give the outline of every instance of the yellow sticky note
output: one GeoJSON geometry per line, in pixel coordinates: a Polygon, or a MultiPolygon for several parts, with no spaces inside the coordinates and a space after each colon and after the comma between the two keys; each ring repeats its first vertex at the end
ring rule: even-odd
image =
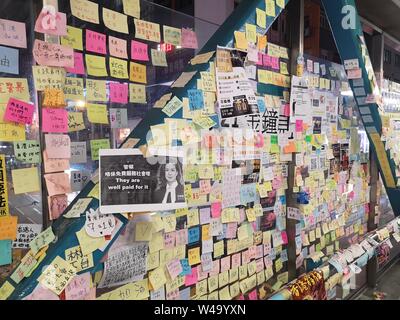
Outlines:
{"type": "Polygon", "coordinates": [[[110,72],[110,76],[115,78],[122,79],[127,79],[129,78],[128,71],[128,65],[126,60],[118,59],[119,58],[110,57],[109,62],[110,72]]]}
{"type": "Polygon", "coordinates": [[[160,267],[149,273],[149,280],[154,290],[157,290],[163,286],[167,281],[166,277],[165,276],[164,268],[162,267],[160,267]]]}
{"type": "Polygon", "coordinates": [[[171,44],[175,46],[181,46],[181,29],[176,28],[164,25],[163,28],[163,33],[164,37],[163,39],[165,43],[167,43],[171,44]]]}
{"type": "Polygon", "coordinates": [[[70,1],[71,11],[72,15],[82,20],[97,24],[99,24],[98,4],[94,2],[85,0],[72,0],[70,1]]]}
{"type": "Polygon", "coordinates": [[[258,8],[256,8],[256,15],[257,25],[260,27],[265,29],[266,27],[266,15],[265,11],[258,8]]]}
{"type": "Polygon", "coordinates": [[[8,142],[15,141],[24,141],[26,140],[25,129],[25,125],[13,123],[0,123],[0,141],[8,142]]]}
{"type": "Polygon", "coordinates": [[[133,283],[130,283],[108,293],[103,295],[106,300],[143,300],[149,297],[148,279],[142,279],[144,280],[137,281],[133,283]]]}
{"type": "Polygon", "coordinates": [[[147,84],[147,71],[146,65],[142,65],[134,62],[130,62],[130,81],[137,82],[145,84],[147,84]]]}
{"type": "Polygon", "coordinates": [[[14,194],[20,194],[32,192],[40,191],[39,180],[38,170],[35,166],[31,168],[19,169],[15,169],[11,171],[14,189],[14,194]]]}
{"type": "Polygon", "coordinates": [[[188,261],[190,266],[195,265],[201,263],[200,254],[200,247],[196,247],[188,250],[188,261]]]}
{"type": "Polygon", "coordinates": [[[283,9],[285,6],[285,0],[276,0],[276,4],[281,8],[283,9]]]}
{"type": "Polygon", "coordinates": [[[156,23],[151,22],[138,19],[134,19],[135,29],[135,38],[150,41],[159,43],[161,40],[160,25],[156,23]]]}
{"type": "Polygon", "coordinates": [[[256,27],[255,25],[246,23],[245,28],[246,32],[246,36],[247,42],[255,43],[257,42],[257,38],[256,27]]]}
{"type": "Polygon", "coordinates": [[[86,232],[84,226],[80,231],[76,232],[77,237],[82,251],[82,254],[86,255],[91,253],[98,249],[103,247],[106,243],[106,241],[104,237],[94,238],[90,237],[86,232]]]}
{"type": "Polygon", "coordinates": [[[229,286],[224,287],[223,289],[219,290],[219,299],[222,300],[231,300],[232,298],[230,294],[229,286]]]}
{"type": "Polygon", "coordinates": [[[158,215],[152,215],[151,217],[151,221],[153,226],[153,230],[154,232],[158,232],[164,229],[164,223],[160,215],[156,214],[158,215]]]}
{"type": "Polygon", "coordinates": [[[100,187],[99,189],[99,184],[96,184],[92,189],[88,195],[88,197],[92,197],[98,199],[99,199],[99,193],[100,187]]]}
{"type": "Polygon", "coordinates": [[[276,13],[275,15],[275,0],[265,0],[266,6],[266,13],[268,16],[275,17],[276,13]]]}
{"type": "Polygon", "coordinates": [[[88,79],[86,81],[86,100],[89,101],[103,102],[107,102],[107,98],[106,81],[102,80],[98,80],[88,79]]]}
{"type": "Polygon", "coordinates": [[[157,252],[163,249],[164,247],[164,240],[163,236],[161,232],[156,232],[158,233],[153,233],[151,241],[149,243],[149,249],[150,253],[157,252]]]}
{"type": "Polygon", "coordinates": [[[152,237],[152,232],[153,230],[152,225],[153,227],[152,222],[148,221],[137,221],[135,227],[135,241],[151,241],[152,237]]]}
{"type": "Polygon", "coordinates": [[[92,103],[88,104],[87,105],[87,113],[89,122],[94,123],[104,124],[108,124],[107,107],[107,105],[95,104],[90,104],[92,103]]]}
{"type": "Polygon", "coordinates": [[[138,103],[145,104],[147,100],[146,95],[146,86],[144,85],[130,83],[129,86],[129,98],[131,103],[138,103]]]}
{"type": "Polygon", "coordinates": [[[113,10],[108,9],[104,7],[103,8],[103,21],[106,27],[110,29],[111,30],[127,34],[129,34],[128,24],[126,15],[113,10]]]}
{"type": "Polygon", "coordinates": [[[149,253],[147,256],[147,270],[152,270],[158,268],[160,263],[159,255],[159,251],[155,251],[157,252],[149,253]]]}
{"type": "Polygon", "coordinates": [[[249,222],[257,221],[256,220],[255,210],[252,208],[248,208],[250,209],[246,209],[246,215],[249,222]]]}
{"type": "MultiPolygon", "coordinates": [[[[33,73],[35,89],[38,91],[42,91],[46,88],[51,88],[62,89],[65,84],[65,78],[66,72],[64,68],[51,67],[47,66],[32,66],[32,73],[33,73]]],[[[0,96],[0,103],[1,101],[1,94],[0,96]]]]}
{"type": "Polygon", "coordinates": [[[85,129],[85,126],[83,118],[83,113],[81,112],[68,112],[68,131],[70,132],[74,132],[79,131],[85,129]]]}
{"type": "Polygon", "coordinates": [[[70,100],[84,100],[84,96],[83,94],[84,88],[83,83],[83,79],[79,78],[67,77],[65,79],[65,85],[63,89],[64,95],[65,95],[65,99],[70,100]]]}
{"type": "Polygon", "coordinates": [[[199,225],[199,216],[198,209],[196,208],[188,211],[187,216],[187,221],[188,227],[190,227],[194,226],[199,225]]]}
{"type": "Polygon", "coordinates": [[[108,76],[106,65],[105,57],[86,54],[85,57],[86,64],[86,68],[88,75],[96,76],[99,77],[103,77],[108,76]]]}
{"type": "Polygon", "coordinates": [[[132,16],[136,18],[140,18],[140,0],[123,0],[123,12],[127,15],[132,16]]]}
{"type": "Polygon", "coordinates": [[[73,266],[77,271],[78,272],[88,269],[94,266],[93,258],[93,254],[92,253],[85,255],[82,254],[82,251],[80,245],[73,247],[66,250],[65,251],[65,260],[73,266]]]}
{"type": "Polygon", "coordinates": [[[0,300],[5,300],[11,295],[15,288],[7,281],[6,280],[0,288],[0,300]]]}
{"type": "Polygon", "coordinates": [[[167,215],[162,218],[162,219],[164,223],[164,230],[166,233],[175,231],[176,227],[176,219],[175,215],[171,214],[172,215],[167,215]]]}
{"type": "Polygon", "coordinates": [[[248,49],[248,43],[246,38],[246,34],[244,32],[236,31],[234,33],[235,38],[236,48],[246,50],[248,49]]]}
{"type": "Polygon", "coordinates": [[[82,29],[70,26],[67,26],[67,35],[61,37],[61,43],[62,45],[70,47],[74,49],[82,51],[83,49],[82,33],[82,29]]]}
{"type": "Polygon", "coordinates": [[[224,255],[224,242],[222,239],[221,241],[214,243],[214,259],[224,255]]]}
{"type": "Polygon", "coordinates": [[[265,51],[267,44],[267,37],[268,36],[264,35],[257,34],[257,46],[258,50],[263,51],[265,51]]]}
{"type": "Polygon", "coordinates": [[[198,168],[198,175],[200,179],[214,179],[214,173],[213,166],[211,165],[199,165],[198,168]]]}

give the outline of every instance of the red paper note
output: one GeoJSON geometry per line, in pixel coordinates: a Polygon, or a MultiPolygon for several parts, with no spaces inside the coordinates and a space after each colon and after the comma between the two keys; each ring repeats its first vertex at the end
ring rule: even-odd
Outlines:
{"type": "Polygon", "coordinates": [[[6,110],[4,117],[5,121],[15,122],[25,124],[31,124],[32,122],[34,110],[34,105],[33,105],[29,103],[12,98],[10,98],[7,105],[6,110]]]}
{"type": "Polygon", "coordinates": [[[116,103],[127,104],[128,102],[128,84],[126,83],[120,83],[110,82],[110,101],[116,103]]]}
{"type": "Polygon", "coordinates": [[[106,54],[106,35],[104,34],[89,30],[86,30],[86,50],[92,52],[103,54],[106,54]]]}
{"type": "Polygon", "coordinates": [[[42,112],[43,126],[43,132],[58,133],[67,133],[68,131],[68,113],[66,110],[62,109],[57,109],[43,108],[42,112]]]}
{"type": "Polygon", "coordinates": [[[148,45],[144,43],[139,42],[134,40],[132,40],[131,45],[131,58],[134,60],[145,61],[149,61],[148,52],[148,45]]]}
{"type": "Polygon", "coordinates": [[[85,74],[85,70],[83,60],[83,54],[79,52],[74,52],[74,67],[72,68],[65,68],[67,72],[71,73],[84,75],[85,74]]]}

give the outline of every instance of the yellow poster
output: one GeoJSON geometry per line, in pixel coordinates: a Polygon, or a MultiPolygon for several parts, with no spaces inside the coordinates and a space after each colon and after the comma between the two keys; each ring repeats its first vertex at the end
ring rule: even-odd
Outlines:
{"type": "Polygon", "coordinates": [[[67,26],[67,35],[61,37],[61,44],[65,46],[70,47],[74,49],[82,51],[83,49],[82,33],[82,29],[70,26],[67,26]]]}
{"type": "Polygon", "coordinates": [[[107,102],[107,100],[106,81],[102,80],[97,80],[87,79],[86,82],[86,100],[88,101],[92,101],[107,102]]]}
{"type": "Polygon", "coordinates": [[[109,62],[110,72],[110,76],[115,78],[122,79],[127,79],[129,78],[128,71],[128,65],[126,60],[118,59],[119,58],[110,57],[109,62]]]}
{"type": "Polygon", "coordinates": [[[140,0],[123,0],[123,10],[126,15],[132,16],[136,18],[140,19],[140,0]]]}
{"type": "Polygon", "coordinates": [[[107,70],[106,68],[105,57],[98,56],[86,54],[85,57],[87,71],[88,75],[96,76],[101,77],[108,76],[107,70]]]}
{"type": "Polygon", "coordinates": [[[4,216],[9,215],[8,196],[8,190],[6,172],[6,168],[5,155],[1,154],[0,157],[0,216],[4,216]]]}
{"type": "Polygon", "coordinates": [[[133,103],[140,103],[145,104],[147,100],[146,97],[146,86],[144,85],[130,83],[129,86],[129,90],[130,102],[133,103]]]}
{"type": "Polygon", "coordinates": [[[12,180],[15,194],[20,194],[40,191],[40,187],[39,180],[38,170],[35,166],[31,168],[19,169],[15,169],[11,171],[12,176],[12,180]]]}
{"type": "Polygon", "coordinates": [[[94,123],[103,124],[107,124],[109,123],[107,113],[107,105],[97,104],[93,104],[89,103],[91,104],[87,104],[87,110],[88,118],[89,122],[94,123]]]}
{"type": "Polygon", "coordinates": [[[103,7],[103,19],[105,26],[111,30],[127,34],[129,34],[129,32],[127,20],[127,15],[118,12],[113,10],[108,9],[103,7]]]}
{"type": "Polygon", "coordinates": [[[135,27],[135,37],[139,39],[155,42],[159,43],[160,41],[161,43],[161,37],[160,26],[159,24],[146,21],[138,19],[134,19],[135,27]]]}
{"type": "Polygon", "coordinates": [[[147,84],[147,70],[146,65],[142,65],[134,62],[130,62],[130,80],[134,82],[138,82],[140,83],[147,84]]]}
{"type": "Polygon", "coordinates": [[[25,126],[21,124],[7,123],[0,123],[0,141],[8,142],[17,141],[25,141],[26,139],[25,130],[25,126]]]}
{"type": "Polygon", "coordinates": [[[72,15],[82,20],[97,24],[99,24],[99,19],[98,4],[90,1],[84,0],[70,0],[71,11],[72,15]]]}
{"type": "Polygon", "coordinates": [[[181,29],[176,28],[164,25],[163,28],[163,34],[164,38],[163,39],[165,43],[167,43],[171,44],[175,46],[181,46],[181,29]]]}

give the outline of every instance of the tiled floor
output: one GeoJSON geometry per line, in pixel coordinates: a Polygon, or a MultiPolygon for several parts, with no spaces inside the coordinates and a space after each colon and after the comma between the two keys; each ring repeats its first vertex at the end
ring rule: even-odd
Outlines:
{"type": "Polygon", "coordinates": [[[375,293],[377,292],[382,293],[382,300],[400,300],[400,261],[397,261],[378,281],[378,283],[376,287],[372,289],[368,289],[361,294],[361,295],[356,298],[356,300],[377,300],[375,293]]]}

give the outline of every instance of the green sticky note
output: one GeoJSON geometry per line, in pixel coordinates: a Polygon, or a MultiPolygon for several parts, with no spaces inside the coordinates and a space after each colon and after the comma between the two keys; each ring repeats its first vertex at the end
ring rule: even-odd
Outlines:
{"type": "Polygon", "coordinates": [[[329,233],[325,235],[326,243],[327,244],[331,243],[330,242],[330,234],[329,233]]]}
{"type": "Polygon", "coordinates": [[[321,250],[321,244],[319,243],[317,244],[316,245],[316,252],[320,252],[321,250]]]}
{"type": "Polygon", "coordinates": [[[276,135],[271,135],[271,139],[270,142],[271,140],[271,145],[276,144],[278,144],[278,136],[276,135]]]}
{"type": "Polygon", "coordinates": [[[0,266],[12,264],[12,240],[0,240],[0,266]]]}
{"type": "Polygon", "coordinates": [[[310,135],[306,135],[306,141],[307,143],[311,143],[312,139],[312,136],[310,135]]]}
{"type": "Polygon", "coordinates": [[[99,150],[102,149],[110,149],[110,143],[109,139],[100,139],[98,140],[91,140],[90,142],[91,150],[91,154],[92,160],[98,160],[99,158],[99,150]]]}
{"type": "Polygon", "coordinates": [[[36,164],[40,163],[40,154],[41,154],[39,142],[34,140],[29,140],[25,141],[20,141],[14,142],[14,153],[16,158],[21,161],[25,163],[31,163],[36,164]]]}

